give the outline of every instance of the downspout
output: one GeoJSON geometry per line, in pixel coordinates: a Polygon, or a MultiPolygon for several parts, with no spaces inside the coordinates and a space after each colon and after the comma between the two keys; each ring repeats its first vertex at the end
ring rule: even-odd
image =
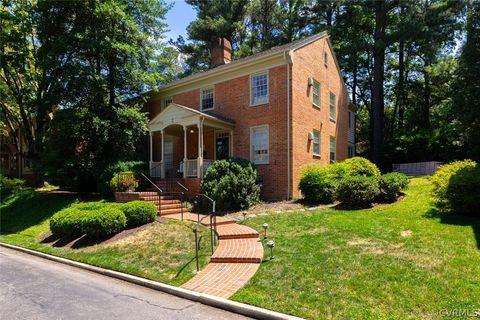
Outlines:
{"type": "Polygon", "coordinates": [[[291,105],[290,101],[291,93],[290,68],[293,63],[293,50],[284,52],[284,57],[287,62],[287,199],[291,199],[291,180],[292,176],[291,163],[291,124],[290,109],[291,105]]]}

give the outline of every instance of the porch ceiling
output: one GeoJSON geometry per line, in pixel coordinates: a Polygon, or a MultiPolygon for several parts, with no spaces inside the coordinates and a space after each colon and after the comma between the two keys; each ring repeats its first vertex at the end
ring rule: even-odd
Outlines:
{"type": "Polygon", "coordinates": [[[205,125],[218,128],[227,129],[232,129],[234,126],[234,122],[232,121],[210,113],[203,112],[189,108],[185,106],[174,103],[171,103],[153,119],[148,123],[149,132],[160,131],[173,124],[184,126],[196,125],[201,122],[205,125]]]}

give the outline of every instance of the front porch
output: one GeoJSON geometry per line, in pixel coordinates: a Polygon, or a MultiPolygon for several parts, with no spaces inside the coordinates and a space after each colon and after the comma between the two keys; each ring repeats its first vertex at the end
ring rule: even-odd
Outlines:
{"type": "Polygon", "coordinates": [[[191,178],[201,179],[210,165],[216,160],[227,158],[233,156],[233,133],[234,125],[233,121],[221,118],[210,113],[205,113],[176,104],[171,103],[149,123],[150,141],[150,173],[152,177],[164,179],[191,178]]]}

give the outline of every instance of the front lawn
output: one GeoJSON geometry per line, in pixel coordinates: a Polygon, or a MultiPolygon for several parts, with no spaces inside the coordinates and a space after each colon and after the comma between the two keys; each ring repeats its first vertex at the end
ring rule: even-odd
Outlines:
{"type": "MultiPolygon", "coordinates": [[[[111,269],[175,285],[181,285],[193,276],[196,268],[194,259],[195,255],[194,236],[191,228],[194,224],[190,222],[171,221],[150,224],[137,232],[116,241],[75,249],[63,247],[56,247],[40,242],[41,237],[49,231],[49,218],[56,212],[78,201],[75,195],[56,192],[41,192],[25,189],[16,192],[2,199],[0,206],[0,241],[94,265],[111,269]]],[[[201,269],[208,262],[209,246],[209,234],[206,228],[201,227],[200,231],[201,241],[200,264],[201,269]]]]}
{"type": "Polygon", "coordinates": [[[247,285],[233,296],[233,300],[239,301],[311,319],[382,319],[416,319],[441,318],[442,310],[480,310],[480,220],[441,216],[431,207],[430,184],[426,178],[413,179],[404,199],[390,205],[381,205],[371,209],[344,211],[329,208],[313,211],[273,214],[247,219],[244,223],[261,231],[263,222],[269,224],[269,237],[275,241],[274,260],[268,260],[269,251],[265,249],[265,259],[259,270],[247,285]]]}

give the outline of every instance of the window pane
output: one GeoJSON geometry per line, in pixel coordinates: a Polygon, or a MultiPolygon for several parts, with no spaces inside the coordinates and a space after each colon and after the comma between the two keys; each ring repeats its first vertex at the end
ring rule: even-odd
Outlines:
{"type": "Polygon", "coordinates": [[[210,89],[202,89],[201,100],[201,106],[202,110],[211,109],[214,107],[214,92],[213,88],[208,88],[210,89]]]}
{"type": "Polygon", "coordinates": [[[336,119],[336,98],[335,94],[334,94],[330,92],[330,118],[335,119],[336,119]]]}
{"type": "Polygon", "coordinates": [[[263,73],[265,74],[254,75],[252,76],[251,81],[251,90],[252,104],[264,103],[268,101],[268,77],[267,73],[263,73]]]}
{"type": "Polygon", "coordinates": [[[315,155],[319,155],[320,153],[320,132],[315,130],[313,132],[313,152],[315,155]]]}
{"type": "Polygon", "coordinates": [[[313,104],[317,106],[320,106],[320,85],[318,81],[314,80],[313,81],[313,104]]]}
{"type": "Polygon", "coordinates": [[[330,162],[334,162],[336,158],[336,138],[334,137],[330,137],[330,162]]]}
{"type": "Polygon", "coordinates": [[[269,160],[269,144],[268,131],[268,127],[264,126],[265,127],[259,127],[251,129],[252,158],[253,163],[267,164],[269,160]]]}

